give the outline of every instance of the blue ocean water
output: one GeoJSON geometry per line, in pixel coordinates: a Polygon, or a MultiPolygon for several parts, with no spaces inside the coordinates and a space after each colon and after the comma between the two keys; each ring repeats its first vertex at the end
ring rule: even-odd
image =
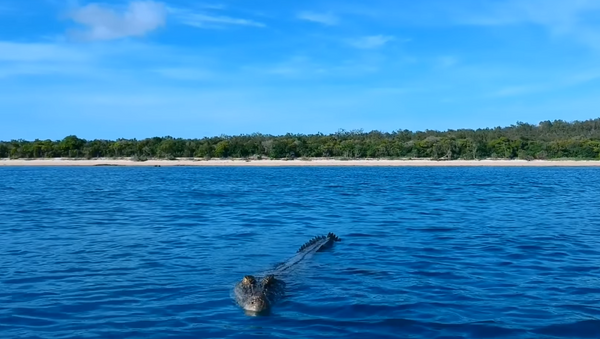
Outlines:
{"type": "Polygon", "coordinates": [[[600,338],[600,170],[575,168],[133,168],[96,167],[92,168],[0,168],[0,338],[246,338],[250,337],[311,338],[328,337],[359,338],[600,338]],[[230,294],[234,284],[245,274],[258,274],[291,257],[302,242],[333,231],[343,239],[331,249],[317,254],[294,271],[287,296],[268,316],[248,317],[234,302],[230,294]]]}

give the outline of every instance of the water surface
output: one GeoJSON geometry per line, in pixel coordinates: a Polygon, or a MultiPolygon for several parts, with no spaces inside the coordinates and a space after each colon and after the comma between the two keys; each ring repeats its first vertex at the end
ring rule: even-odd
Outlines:
{"type": "Polygon", "coordinates": [[[0,338],[149,338],[250,337],[311,338],[327,337],[486,338],[598,338],[600,327],[600,169],[565,168],[81,168],[24,168],[0,168],[0,338]],[[343,239],[333,249],[318,254],[298,268],[291,281],[288,296],[267,317],[248,317],[234,304],[229,291],[244,274],[257,274],[290,257],[309,237],[333,231],[343,239]]]}

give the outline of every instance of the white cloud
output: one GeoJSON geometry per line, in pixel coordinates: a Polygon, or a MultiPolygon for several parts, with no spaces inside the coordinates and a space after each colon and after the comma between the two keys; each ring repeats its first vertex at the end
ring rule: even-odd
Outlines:
{"type": "Polygon", "coordinates": [[[254,70],[261,74],[268,74],[287,77],[300,78],[312,77],[316,74],[323,73],[324,69],[320,66],[314,63],[314,61],[307,57],[301,55],[297,55],[291,57],[284,61],[264,68],[258,68],[254,70]]]}
{"type": "Polygon", "coordinates": [[[197,13],[190,10],[170,7],[168,9],[182,24],[200,28],[221,28],[225,26],[242,26],[265,27],[265,24],[252,20],[221,15],[216,15],[204,13],[197,13]]]}
{"type": "Polygon", "coordinates": [[[600,5],[597,1],[583,0],[575,0],[569,1],[557,0],[511,0],[503,2],[495,3],[491,2],[476,12],[468,13],[460,18],[465,22],[480,25],[500,25],[527,22],[557,27],[573,25],[580,21],[582,15],[591,10],[600,9],[600,5]]]}
{"type": "Polygon", "coordinates": [[[377,95],[396,95],[405,94],[416,91],[415,88],[409,87],[375,87],[373,88],[369,88],[364,91],[367,93],[371,93],[377,95]]]}
{"type": "Polygon", "coordinates": [[[298,19],[319,23],[324,25],[328,25],[330,26],[339,24],[339,19],[335,16],[329,13],[321,13],[309,12],[305,11],[300,13],[297,15],[298,19]]]}
{"type": "Polygon", "coordinates": [[[247,26],[264,27],[265,25],[259,22],[254,21],[246,19],[236,18],[225,16],[215,16],[213,15],[201,14],[196,13],[187,15],[183,22],[188,25],[198,27],[207,27],[217,25],[238,25],[247,26]]]}
{"type": "Polygon", "coordinates": [[[214,10],[224,10],[228,8],[229,7],[224,4],[220,4],[212,3],[213,4],[207,3],[202,3],[198,4],[194,4],[195,7],[200,8],[214,10]]]}
{"type": "Polygon", "coordinates": [[[132,1],[126,10],[120,13],[113,9],[97,4],[89,4],[75,10],[70,13],[70,18],[78,23],[88,27],[88,30],[73,32],[76,38],[89,41],[94,40],[106,40],[122,38],[132,36],[141,36],[164,25],[166,17],[166,10],[163,4],[152,1],[132,1]]]}
{"type": "Polygon", "coordinates": [[[0,79],[23,76],[41,76],[50,75],[57,76],[55,75],[68,76],[77,76],[90,75],[89,71],[77,65],[73,65],[68,63],[59,64],[61,63],[12,63],[6,66],[0,64],[0,79]]]}
{"type": "Polygon", "coordinates": [[[552,91],[561,91],[568,88],[583,85],[589,82],[600,79],[600,68],[586,68],[578,70],[574,70],[566,73],[561,73],[555,74],[547,78],[542,81],[538,79],[538,82],[518,85],[506,86],[496,90],[489,94],[490,97],[508,97],[519,96],[552,91]]]}
{"type": "Polygon", "coordinates": [[[363,49],[373,49],[378,48],[383,46],[389,42],[395,39],[393,36],[376,35],[374,36],[368,36],[352,39],[347,41],[349,45],[350,45],[356,48],[363,49]]]}
{"type": "Polygon", "coordinates": [[[161,69],[156,69],[154,72],[159,74],[167,78],[170,78],[175,80],[194,81],[202,81],[213,80],[216,76],[211,72],[206,70],[193,68],[165,68],[161,69]]]}
{"type": "Polygon", "coordinates": [[[568,77],[565,82],[570,85],[577,85],[582,84],[600,79],[600,68],[593,68],[589,69],[575,73],[568,77]]]}
{"type": "Polygon", "coordinates": [[[600,50],[600,23],[597,19],[600,14],[600,1],[596,0],[503,0],[499,1],[481,0],[433,0],[423,1],[393,2],[381,0],[374,1],[361,3],[347,2],[342,6],[337,6],[336,11],[345,15],[365,17],[382,24],[396,25],[400,23],[419,27],[428,26],[437,27],[451,25],[498,26],[519,25],[536,25],[546,30],[555,37],[565,38],[600,50]]]}
{"type": "Polygon", "coordinates": [[[94,79],[114,79],[121,76],[125,77],[135,72],[131,65],[137,65],[139,60],[143,58],[145,62],[155,62],[158,68],[163,68],[174,60],[181,62],[187,58],[178,50],[165,46],[142,44],[132,41],[115,42],[110,44],[99,44],[89,45],[58,43],[24,43],[4,41],[0,41],[0,78],[7,78],[22,75],[30,76],[35,75],[53,75],[57,81],[62,81],[64,77],[79,76],[94,79]],[[129,71],[123,72],[123,65],[129,71]]]}
{"type": "Polygon", "coordinates": [[[437,64],[439,67],[446,68],[454,66],[458,63],[459,59],[453,56],[442,56],[437,59],[437,64]]]}
{"type": "Polygon", "coordinates": [[[245,74],[250,78],[270,76],[292,80],[341,79],[355,78],[377,73],[381,70],[382,62],[381,58],[374,58],[370,57],[337,59],[328,61],[310,58],[304,55],[296,55],[276,63],[250,66],[251,67],[244,67],[245,74]]]}
{"type": "Polygon", "coordinates": [[[55,44],[33,43],[24,43],[4,42],[0,41],[0,61],[23,62],[46,61],[60,61],[71,62],[85,59],[85,55],[67,47],[55,44]]]}
{"type": "Polygon", "coordinates": [[[462,24],[491,26],[523,24],[532,24],[544,27],[556,36],[570,36],[581,42],[596,48],[600,48],[600,38],[598,34],[600,27],[595,19],[600,12],[600,2],[595,0],[572,0],[568,1],[558,0],[511,0],[499,3],[490,2],[481,8],[459,14],[455,17],[458,23],[462,24]]]}
{"type": "Polygon", "coordinates": [[[511,97],[524,95],[542,91],[549,89],[550,88],[538,85],[523,85],[519,86],[511,86],[502,88],[490,94],[490,96],[495,97],[511,97]]]}

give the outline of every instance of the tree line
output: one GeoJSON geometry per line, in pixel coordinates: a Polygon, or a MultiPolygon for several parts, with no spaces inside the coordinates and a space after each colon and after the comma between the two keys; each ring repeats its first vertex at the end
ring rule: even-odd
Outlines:
{"type": "Polygon", "coordinates": [[[201,139],[187,139],[168,137],[156,137],[144,139],[86,140],[73,135],[60,140],[22,140],[0,141],[0,158],[25,159],[62,157],[75,158],[129,158],[140,161],[153,158],[167,159],[186,158],[220,158],[285,159],[327,157],[347,159],[364,158],[427,158],[439,160],[496,158],[501,159],[555,159],[559,158],[600,159],[600,118],[591,120],[568,122],[560,120],[540,122],[536,125],[519,122],[507,127],[438,131],[430,130],[420,131],[398,130],[390,133],[377,131],[365,132],[361,130],[346,131],[342,130],[332,134],[289,134],[277,136],[260,134],[206,137],[201,139]]]}

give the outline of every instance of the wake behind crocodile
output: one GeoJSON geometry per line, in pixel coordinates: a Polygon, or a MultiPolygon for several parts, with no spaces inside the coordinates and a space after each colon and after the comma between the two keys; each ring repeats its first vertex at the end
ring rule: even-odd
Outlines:
{"type": "Polygon", "coordinates": [[[310,240],[302,246],[293,257],[282,263],[276,266],[271,270],[265,272],[260,276],[247,275],[239,282],[235,286],[233,290],[234,297],[239,306],[243,308],[249,315],[264,314],[271,310],[273,305],[282,299],[285,295],[286,286],[285,277],[290,275],[297,266],[302,262],[310,258],[315,253],[330,247],[336,242],[342,240],[333,233],[330,233],[325,236],[318,236],[310,240]]]}

